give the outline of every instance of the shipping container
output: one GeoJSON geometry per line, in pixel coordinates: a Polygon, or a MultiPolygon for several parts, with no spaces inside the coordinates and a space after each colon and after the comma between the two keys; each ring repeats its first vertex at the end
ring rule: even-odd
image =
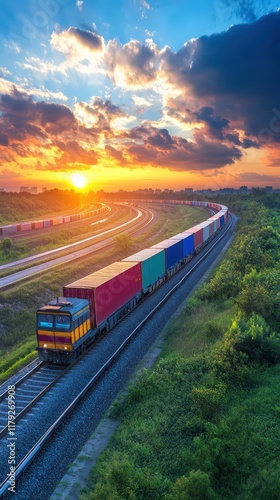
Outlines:
{"type": "Polygon", "coordinates": [[[63,217],[56,217],[58,218],[54,218],[50,220],[51,225],[53,226],[58,225],[63,223],[63,217]]]}
{"type": "Polygon", "coordinates": [[[217,220],[212,218],[208,220],[213,224],[214,232],[218,231],[217,230],[217,220]]]}
{"type": "Polygon", "coordinates": [[[135,254],[125,258],[122,262],[140,262],[141,266],[142,288],[143,292],[145,293],[152,287],[157,283],[161,281],[165,275],[165,253],[163,249],[153,249],[149,248],[140,251],[135,254]]]}
{"type": "Polygon", "coordinates": [[[203,243],[209,238],[210,234],[209,226],[210,222],[208,221],[206,221],[201,223],[197,226],[202,227],[203,231],[203,243]]]}
{"type": "Polygon", "coordinates": [[[183,244],[182,240],[177,241],[171,238],[170,238],[156,244],[151,247],[151,248],[158,249],[164,249],[165,251],[165,255],[166,269],[167,273],[169,271],[179,263],[183,261],[184,256],[183,255],[183,244]]]}
{"type": "Polygon", "coordinates": [[[94,328],[102,324],[106,319],[112,315],[126,304],[132,299],[141,295],[142,286],[141,277],[141,268],[140,263],[128,262],[116,262],[87,276],[73,283],[68,285],[63,288],[63,295],[66,297],[89,299],[92,327],[94,328]]]}
{"type": "Polygon", "coordinates": [[[71,221],[71,217],[69,214],[68,216],[64,216],[63,219],[63,223],[67,223],[71,221]]]}
{"type": "Polygon", "coordinates": [[[32,222],[23,222],[25,223],[18,224],[18,231],[25,231],[32,230],[32,222]]]}
{"type": "Polygon", "coordinates": [[[211,237],[214,233],[214,221],[213,221],[209,219],[208,218],[209,224],[209,234],[211,237]]]}
{"type": "Polygon", "coordinates": [[[71,218],[71,220],[72,222],[80,220],[79,219],[79,214],[74,214],[70,216],[71,218]]]}
{"type": "Polygon", "coordinates": [[[220,227],[220,216],[217,214],[213,216],[209,220],[214,222],[215,223],[214,225],[214,229],[215,231],[219,229],[220,227]]]}
{"type": "Polygon", "coordinates": [[[32,229],[39,229],[44,227],[44,221],[42,220],[38,221],[36,221],[32,222],[32,229]]]}
{"type": "Polygon", "coordinates": [[[194,248],[197,249],[203,242],[203,228],[198,225],[195,226],[183,232],[186,233],[192,233],[194,237],[194,248]]]}
{"type": "Polygon", "coordinates": [[[188,233],[187,232],[183,233],[180,233],[174,236],[172,236],[172,239],[182,240],[183,246],[183,255],[184,259],[185,259],[194,252],[194,236],[192,233],[188,233]]]}
{"type": "Polygon", "coordinates": [[[228,211],[226,210],[221,210],[219,213],[219,214],[224,216],[224,222],[226,222],[228,217],[228,211]]]}
{"type": "Polygon", "coordinates": [[[51,221],[49,220],[44,220],[43,223],[44,227],[50,227],[51,223],[51,221]]]}
{"type": "Polygon", "coordinates": [[[8,225],[2,226],[2,235],[7,235],[16,233],[18,229],[17,230],[17,226],[16,224],[14,225],[8,225]]]}

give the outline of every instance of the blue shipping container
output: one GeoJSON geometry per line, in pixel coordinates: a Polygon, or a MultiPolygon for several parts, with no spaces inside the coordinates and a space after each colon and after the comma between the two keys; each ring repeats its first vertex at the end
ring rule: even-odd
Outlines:
{"type": "Polygon", "coordinates": [[[183,246],[183,257],[186,258],[186,257],[194,252],[194,236],[192,233],[188,234],[184,233],[180,233],[172,237],[172,239],[181,240],[182,240],[183,246]]]}
{"type": "Polygon", "coordinates": [[[166,271],[168,271],[174,267],[178,263],[182,261],[183,261],[183,244],[182,240],[178,241],[174,240],[170,238],[150,247],[153,248],[164,249],[165,251],[166,271]]]}

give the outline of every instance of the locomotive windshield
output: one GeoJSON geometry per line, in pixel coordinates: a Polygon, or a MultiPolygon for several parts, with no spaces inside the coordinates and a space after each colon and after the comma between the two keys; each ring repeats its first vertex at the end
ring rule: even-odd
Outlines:
{"type": "Polygon", "coordinates": [[[37,323],[39,328],[53,328],[54,318],[52,314],[38,314],[37,319],[37,323]]]}
{"type": "Polygon", "coordinates": [[[70,316],[62,315],[57,315],[59,316],[55,316],[55,328],[60,329],[69,329],[70,327],[70,316]]]}

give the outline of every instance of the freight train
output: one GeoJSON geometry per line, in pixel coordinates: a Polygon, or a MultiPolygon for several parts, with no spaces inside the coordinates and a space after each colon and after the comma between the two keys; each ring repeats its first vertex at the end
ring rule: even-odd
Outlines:
{"type": "Polygon", "coordinates": [[[88,346],[94,342],[98,337],[112,329],[127,313],[134,309],[145,296],[153,292],[167,279],[177,271],[207,244],[220,230],[228,219],[228,207],[207,202],[190,202],[184,201],[178,203],[207,207],[213,211],[213,215],[207,220],[183,232],[123,259],[63,287],[63,297],[52,300],[37,311],[36,318],[37,347],[40,359],[51,363],[64,364],[69,364],[75,361],[88,346]]]}
{"type": "Polygon", "coordinates": [[[0,226],[0,236],[8,236],[32,230],[49,228],[50,227],[81,220],[89,218],[99,214],[106,213],[108,212],[108,207],[102,203],[100,208],[91,210],[87,212],[82,212],[70,215],[62,216],[49,219],[40,220],[29,222],[22,222],[18,224],[12,224],[8,225],[0,226]]]}

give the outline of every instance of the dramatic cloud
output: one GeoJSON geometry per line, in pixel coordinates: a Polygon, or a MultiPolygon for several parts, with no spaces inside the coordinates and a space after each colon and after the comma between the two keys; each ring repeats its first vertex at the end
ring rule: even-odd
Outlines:
{"type": "Polygon", "coordinates": [[[87,58],[91,58],[92,55],[101,54],[104,49],[104,38],[92,31],[84,30],[74,27],[70,27],[69,29],[59,33],[55,32],[52,35],[51,40],[51,44],[53,48],[65,54],[69,59],[80,60],[87,58]]]}
{"type": "MultiPolygon", "coordinates": [[[[188,41],[175,53],[167,46],[161,50],[151,40],[142,44],[135,39],[123,45],[117,40],[110,40],[106,46],[103,38],[91,31],[72,27],[60,33],[53,33],[51,41],[53,47],[66,55],[65,63],[72,59],[80,62],[86,60],[85,71],[104,69],[102,82],[106,81],[105,72],[115,85],[112,95],[104,91],[105,99],[89,94],[88,101],[76,99],[72,110],[68,106],[44,100],[36,101],[34,97],[0,78],[0,145],[2,162],[7,162],[5,169],[10,170],[9,161],[36,158],[38,164],[34,167],[43,170],[69,170],[79,165],[84,169],[93,165],[121,166],[126,168],[161,167],[175,171],[202,172],[218,171],[227,166],[237,164],[241,159],[256,155],[263,147],[272,167],[278,165],[277,149],[280,141],[280,101],[279,95],[280,73],[279,58],[280,36],[280,11],[266,16],[250,24],[233,26],[225,32],[188,41]],[[118,99],[119,106],[113,103],[114,99],[118,99]],[[145,121],[139,114],[145,112],[145,121]]],[[[63,98],[64,94],[53,93],[57,99],[63,98]]]]}
{"type": "Polygon", "coordinates": [[[0,97],[0,109],[1,113],[0,122],[0,132],[4,133],[10,140],[25,141],[29,136],[42,139],[47,137],[47,134],[58,134],[64,131],[74,131],[76,124],[75,118],[71,110],[64,105],[52,103],[47,103],[43,101],[39,102],[35,102],[31,96],[26,93],[18,91],[14,86],[10,94],[2,94],[0,97]]]}
{"type": "Polygon", "coordinates": [[[195,141],[188,140],[175,136],[171,136],[167,130],[163,129],[159,129],[147,125],[135,128],[125,134],[126,138],[131,138],[133,142],[127,142],[121,147],[125,148],[126,156],[130,158],[131,165],[144,164],[156,167],[166,167],[172,170],[179,171],[186,171],[206,170],[220,167],[232,164],[241,158],[242,154],[239,149],[234,146],[229,146],[218,141],[209,141],[203,134],[198,131],[194,134],[195,141]]]}
{"type": "MultiPolygon", "coordinates": [[[[201,101],[214,107],[216,114],[236,125],[243,129],[244,133],[258,138],[263,128],[269,127],[273,108],[279,106],[279,91],[280,75],[279,56],[280,34],[280,11],[266,16],[251,24],[233,26],[226,32],[208,37],[205,36],[184,45],[180,51],[173,53],[170,49],[166,49],[162,69],[169,82],[183,91],[189,92],[201,101]]],[[[274,137],[274,141],[278,142],[280,126],[274,137]]]]}
{"type": "MultiPolygon", "coordinates": [[[[255,184],[257,183],[270,182],[274,182],[278,178],[277,177],[270,175],[265,174],[261,174],[254,172],[243,172],[243,173],[235,175],[235,179],[239,182],[247,182],[255,184]]],[[[279,175],[278,180],[280,180],[280,176],[279,175]]]]}
{"type": "Polygon", "coordinates": [[[137,40],[132,40],[128,43],[122,46],[118,41],[114,40],[109,42],[106,49],[105,60],[108,70],[108,74],[117,84],[134,88],[138,88],[151,83],[157,79],[157,69],[159,52],[155,44],[151,42],[143,45],[137,40]]]}

